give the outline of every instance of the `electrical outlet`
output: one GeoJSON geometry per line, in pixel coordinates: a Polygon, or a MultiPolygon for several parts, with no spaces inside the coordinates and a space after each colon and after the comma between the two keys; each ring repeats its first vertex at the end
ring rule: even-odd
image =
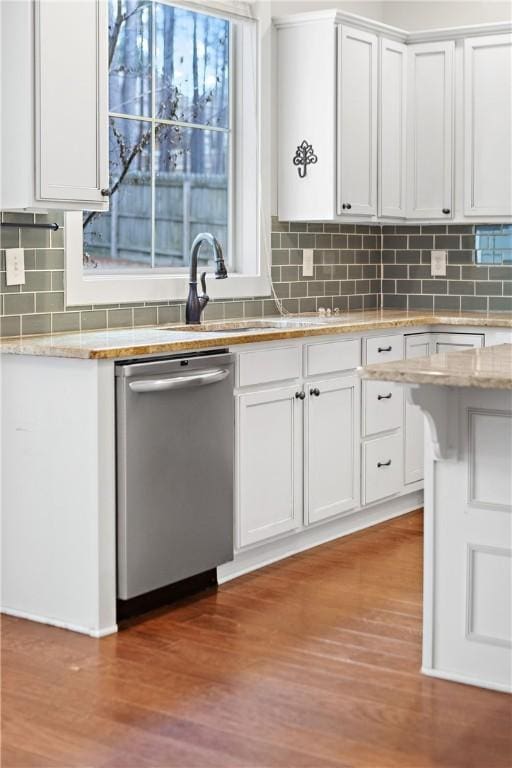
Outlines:
{"type": "Polygon", "coordinates": [[[303,249],[303,256],[302,275],[305,277],[309,276],[313,276],[314,272],[313,267],[313,256],[314,252],[313,249],[303,249]]]}
{"type": "Polygon", "coordinates": [[[21,285],[25,284],[24,248],[11,248],[6,250],[6,285],[21,285]]]}
{"type": "Polygon", "coordinates": [[[438,276],[441,277],[446,277],[447,250],[431,250],[431,276],[434,277],[438,276]]]}

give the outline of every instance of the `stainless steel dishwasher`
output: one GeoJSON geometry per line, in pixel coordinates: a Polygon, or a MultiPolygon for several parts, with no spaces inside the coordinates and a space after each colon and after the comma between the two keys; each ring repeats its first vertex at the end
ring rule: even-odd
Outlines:
{"type": "Polygon", "coordinates": [[[127,600],[207,571],[233,558],[233,452],[234,430],[233,355],[225,352],[191,355],[156,361],[116,364],[117,451],[118,599],[127,600]]]}

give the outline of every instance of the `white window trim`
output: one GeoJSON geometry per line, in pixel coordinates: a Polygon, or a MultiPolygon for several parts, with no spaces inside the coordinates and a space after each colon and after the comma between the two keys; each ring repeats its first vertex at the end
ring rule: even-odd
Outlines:
{"type": "MultiPolygon", "coordinates": [[[[268,182],[267,174],[262,174],[261,62],[261,28],[258,19],[248,20],[244,13],[245,23],[240,25],[238,38],[233,90],[236,107],[236,117],[234,129],[234,192],[236,199],[233,251],[235,263],[243,263],[243,273],[230,272],[227,280],[208,279],[207,291],[211,299],[230,299],[269,296],[271,292],[269,235],[270,229],[270,211],[262,208],[262,176],[268,182]]],[[[64,220],[64,243],[66,260],[65,293],[67,306],[148,301],[186,300],[188,293],[188,273],[176,273],[148,272],[144,274],[100,273],[87,274],[83,269],[82,212],[66,212],[64,220]]],[[[218,10],[225,11],[225,17],[240,21],[242,14],[236,12],[245,4],[238,4],[238,8],[226,3],[216,3],[218,10]]],[[[211,5],[198,2],[182,2],[175,3],[191,6],[196,10],[211,13],[211,5]]]]}

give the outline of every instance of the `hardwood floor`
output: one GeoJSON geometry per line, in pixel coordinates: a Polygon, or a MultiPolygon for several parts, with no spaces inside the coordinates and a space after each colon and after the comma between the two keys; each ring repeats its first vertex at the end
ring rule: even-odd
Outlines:
{"type": "Polygon", "coordinates": [[[421,676],[421,515],[420,511],[304,553],[222,586],[216,592],[161,611],[127,627],[117,635],[97,640],[22,620],[2,618],[2,768],[45,766],[132,768],[155,766],[243,768],[350,766],[419,768],[425,766],[496,768],[512,766],[512,698],[506,695],[421,676]]]}

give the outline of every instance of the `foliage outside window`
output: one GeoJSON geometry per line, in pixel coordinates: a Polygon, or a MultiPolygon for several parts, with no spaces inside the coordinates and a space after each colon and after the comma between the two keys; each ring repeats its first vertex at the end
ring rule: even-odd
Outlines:
{"type": "Polygon", "coordinates": [[[477,264],[488,265],[512,265],[512,224],[502,224],[500,225],[477,225],[475,235],[475,260],[477,264]]]}
{"type": "Polygon", "coordinates": [[[200,231],[210,231],[220,240],[229,263],[231,246],[230,181],[232,132],[230,100],[231,86],[231,24],[228,20],[151,0],[109,0],[109,121],[110,209],[107,213],[85,212],[83,221],[84,273],[133,272],[187,268],[191,242],[200,231]]]}

